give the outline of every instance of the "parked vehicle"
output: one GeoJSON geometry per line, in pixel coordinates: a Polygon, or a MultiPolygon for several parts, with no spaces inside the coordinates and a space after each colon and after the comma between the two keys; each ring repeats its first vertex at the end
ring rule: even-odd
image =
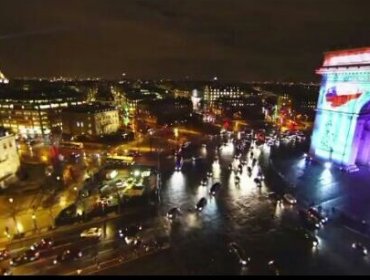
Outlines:
{"type": "Polygon", "coordinates": [[[207,199],[204,197],[202,198],[198,201],[196,205],[196,209],[200,212],[203,210],[207,203],[207,199]]]}

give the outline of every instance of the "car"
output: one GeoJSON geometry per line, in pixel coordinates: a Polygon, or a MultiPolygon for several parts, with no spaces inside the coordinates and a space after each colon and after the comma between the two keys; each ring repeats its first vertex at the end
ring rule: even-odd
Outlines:
{"type": "Polygon", "coordinates": [[[257,184],[261,184],[261,180],[257,177],[255,178],[254,179],[254,183],[257,184]]]}
{"type": "Polygon", "coordinates": [[[205,148],[208,146],[206,144],[202,144],[202,147],[205,148]]]}
{"type": "Polygon", "coordinates": [[[183,158],[181,157],[177,157],[175,167],[175,171],[181,171],[183,164],[183,158]]]}
{"type": "Polygon", "coordinates": [[[209,193],[214,196],[219,189],[221,188],[221,184],[217,182],[218,183],[213,184],[211,188],[209,193]]]}
{"type": "Polygon", "coordinates": [[[72,152],[70,156],[72,160],[75,160],[81,157],[81,154],[79,153],[72,152]]]}
{"type": "Polygon", "coordinates": [[[50,238],[44,238],[39,241],[40,242],[35,242],[34,244],[30,246],[30,249],[33,250],[40,251],[50,249],[54,245],[54,241],[50,238]]]}
{"type": "Polygon", "coordinates": [[[124,187],[131,187],[135,184],[136,180],[133,178],[131,177],[127,179],[124,183],[124,187]]]}
{"type": "Polygon", "coordinates": [[[132,244],[133,244],[137,238],[137,235],[143,230],[143,226],[139,224],[140,225],[132,225],[127,227],[123,229],[119,229],[118,232],[119,237],[124,239],[127,245],[132,244]]]}
{"type": "Polygon", "coordinates": [[[308,210],[308,211],[311,215],[319,220],[320,220],[321,223],[326,223],[328,220],[329,219],[322,214],[315,208],[314,207],[310,207],[308,210]]]}
{"type": "Polygon", "coordinates": [[[311,233],[310,232],[306,232],[304,235],[305,240],[309,242],[310,245],[311,243],[313,248],[317,248],[319,244],[319,241],[317,237],[311,233]]]}
{"type": "Polygon", "coordinates": [[[297,201],[295,197],[291,194],[284,194],[283,197],[286,202],[292,205],[297,203],[297,201]]]}
{"type": "Polygon", "coordinates": [[[117,188],[120,188],[124,187],[124,183],[123,182],[121,179],[118,179],[115,183],[115,184],[117,188]]]}
{"type": "Polygon", "coordinates": [[[168,211],[166,216],[167,216],[168,219],[174,219],[179,215],[181,215],[181,209],[177,207],[174,207],[172,208],[168,211]]]}
{"type": "Polygon", "coordinates": [[[4,276],[8,276],[12,275],[12,270],[11,272],[10,268],[1,268],[0,275],[4,276]]]}
{"type": "Polygon", "coordinates": [[[246,255],[243,249],[235,242],[232,242],[228,244],[229,250],[229,252],[235,254],[236,258],[237,257],[240,264],[240,265],[245,266],[249,264],[251,260],[251,258],[246,256],[246,255]]]}
{"type": "Polygon", "coordinates": [[[268,192],[266,196],[268,199],[273,200],[278,200],[280,199],[279,195],[275,192],[268,192]]]}
{"type": "Polygon", "coordinates": [[[141,154],[137,151],[133,151],[135,152],[131,152],[127,155],[133,157],[139,157],[143,155],[141,154]]]}
{"type": "Polygon", "coordinates": [[[17,266],[26,263],[34,261],[40,258],[40,253],[37,251],[29,249],[30,250],[27,250],[23,253],[15,257],[10,260],[10,265],[13,266],[17,266]]]}
{"type": "Polygon", "coordinates": [[[0,261],[4,260],[8,258],[9,258],[10,254],[9,256],[9,251],[6,249],[1,249],[0,252],[0,261]]]}
{"type": "Polygon", "coordinates": [[[358,242],[354,242],[353,244],[352,242],[352,248],[359,252],[363,255],[366,256],[368,252],[367,249],[362,243],[358,242]]]}
{"type": "Polygon", "coordinates": [[[102,234],[102,229],[100,228],[94,227],[89,229],[83,231],[80,235],[82,238],[100,238],[102,234]]]}
{"type": "Polygon", "coordinates": [[[276,260],[272,259],[273,260],[268,261],[267,266],[269,271],[275,275],[279,275],[280,274],[278,266],[276,260]]]}
{"type": "Polygon", "coordinates": [[[69,206],[61,211],[58,215],[55,220],[55,224],[58,226],[62,225],[71,224],[78,220],[78,215],[77,208],[76,204],[73,204],[69,206]]]}
{"type": "Polygon", "coordinates": [[[90,193],[89,190],[85,189],[83,189],[79,191],[79,195],[81,198],[85,198],[89,197],[90,193]]]}
{"type": "Polygon", "coordinates": [[[203,178],[201,182],[201,184],[202,186],[206,186],[208,182],[208,178],[203,178]]]}
{"type": "Polygon", "coordinates": [[[319,229],[321,225],[319,221],[314,217],[309,214],[307,210],[301,209],[298,212],[305,226],[311,230],[319,229]]]}
{"type": "Polygon", "coordinates": [[[53,264],[63,263],[68,262],[81,258],[83,255],[81,250],[75,249],[68,249],[66,250],[65,250],[61,253],[53,260],[53,264]]]}
{"type": "Polygon", "coordinates": [[[288,227],[288,229],[300,238],[302,238],[313,248],[314,248],[318,247],[319,243],[319,241],[317,237],[309,231],[304,228],[300,227],[288,227]]]}
{"type": "Polygon", "coordinates": [[[241,155],[242,154],[235,154],[234,157],[234,159],[240,159],[241,155]]]}
{"type": "Polygon", "coordinates": [[[197,203],[195,208],[197,208],[195,209],[199,211],[199,212],[203,210],[203,209],[206,205],[207,203],[207,199],[204,197],[202,197],[197,203]]]}
{"type": "Polygon", "coordinates": [[[190,146],[191,142],[187,142],[183,144],[182,147],[184,149],[190,146]]]}

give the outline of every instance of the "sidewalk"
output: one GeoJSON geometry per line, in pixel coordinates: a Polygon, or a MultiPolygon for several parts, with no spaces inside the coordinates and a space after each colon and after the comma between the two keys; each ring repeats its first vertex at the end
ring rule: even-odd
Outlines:
{"type": "Polygon", "coordinates": [[[370,199],[370,187],[369,183],[370,173],[369,169],[365,167],[361,167],[359,172],[350,174],[342,172],[334,166],[330,169],[326,168],[322,164],[315,162],[307,164],[302,154],[293,156],[283,157],[276,156],[273,160],[273,164],[277,172],[281,173],[285,181],[291,184],[293,190],[298,199],[305,204],[321,205],[323,208],[330,209],[334,208],[348,216],[359,221],[365,220],[368,224],[370,221],[370,204],[368,203],[370,199]]]}
{"type": "Polygon", "coordinates": [[[153,255],[166,250],[170,249],[170,244],[168,243],[160,248],[154,249],[148,251],[136,252],[131,252],[124,254],[120,254],[120,256],[115,258],[102,261],[98,263],[98,265],[94,264],[79,270],[64,274],[68,276],[73,275],[92,275],[117,266],[126,264],[137,260],[146,257],[153,255]]]}
{"type": "Polygon", "coordinates": [[[66,233],[71,231],[75,231],[80,229],[99,224],[105,221],[105,222],[127,216],[133,215],[138,211],[135,207],[130,209],[125,209],[125,213],[118,214],[114,212],[110,213],[103,217],[97,217],[87,222],[81,223],[74,223],[74,224],[57,227],[52,229],[48,228],[42,228],[37,232],[31,231],[27,232],[23,238],[10,240],[6,238],[2,238],[0,241],[0,248],[5,247],[11,245],[12,248],[14,248],[18,245],[36,238],[39,239],[52,236],[56,234],[66,233]]]}

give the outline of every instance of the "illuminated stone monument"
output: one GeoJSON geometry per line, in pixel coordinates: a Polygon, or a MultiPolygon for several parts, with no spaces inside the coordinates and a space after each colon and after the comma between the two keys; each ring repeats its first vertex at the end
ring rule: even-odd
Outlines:
{"type": "Polygon", "coordinates": [[[366,48],[338,51],[334,51],[325,53],[323,66],[315,72],[322,75],[322,79],[317,106],[316,115],[310,149],[310,156],[320,160],[333,162],[333,163],[349,167],[357,165],[370,165],[370,47],[366,48]]]}

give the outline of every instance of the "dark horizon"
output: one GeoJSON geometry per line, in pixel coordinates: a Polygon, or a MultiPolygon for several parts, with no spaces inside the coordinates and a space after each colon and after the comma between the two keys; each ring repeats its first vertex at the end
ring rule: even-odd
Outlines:
{"type": "Polygon", "coordinates": [[[182,80],[210,80],[216,75],[220,81],[320,81],[314,70],[321,65],[324,51],[369,46],[370,42],[369,32],[370,20],[361,1],[307,0],[296,1],[290,0],[252,0],[248,1],[236,0],[190,0],[186,1],[176,0],[81,1],[37,0],[31,1],[3,0],[0,16],[0,69],[8,78],[21,77],[97,77],[115,79],[122,77],[130,79],[157,80],[161,79],[182,80]]]}

